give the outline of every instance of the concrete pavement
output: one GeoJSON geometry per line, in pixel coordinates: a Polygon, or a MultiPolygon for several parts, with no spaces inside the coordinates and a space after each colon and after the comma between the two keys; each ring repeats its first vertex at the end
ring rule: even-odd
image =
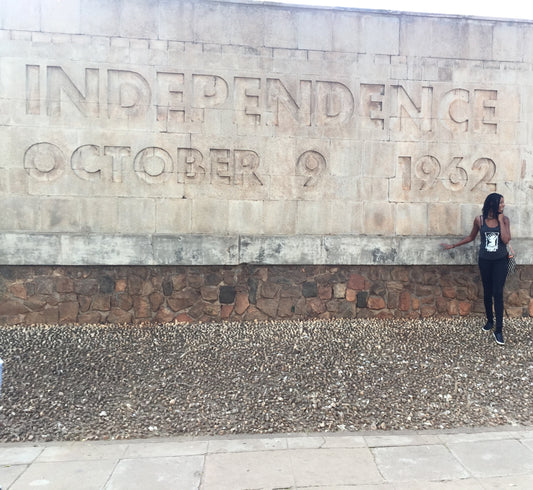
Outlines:
{"type": "Polygon", "coordinates": [[[144,489],[200,489],[204,490],[243,489],[432,489],[533,489],[533,427],[504,427],[495,429],[411,432],[358,432],[264,435],[259,436],[156,438],[147,440],[0,444],[0,482],[2,490],[14,490],[40,488],[61,489],[144,489]]]}

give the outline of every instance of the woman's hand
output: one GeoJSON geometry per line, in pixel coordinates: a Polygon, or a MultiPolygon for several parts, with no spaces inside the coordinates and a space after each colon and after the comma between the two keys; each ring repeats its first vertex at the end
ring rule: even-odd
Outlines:
{"type": "Polygon", "coordinates": [[[441,242],[441,246],[446,250],[449,250],[455,248],[455,246],[453,245],[442,243],[441,242]]]}

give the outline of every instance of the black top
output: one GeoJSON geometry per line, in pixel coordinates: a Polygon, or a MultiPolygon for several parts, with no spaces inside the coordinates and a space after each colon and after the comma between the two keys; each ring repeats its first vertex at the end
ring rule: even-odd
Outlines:
{"type": "Polygon", "coordinates": [[[501,239],[501,230],[499,222],[497,226],[492,228],[488,226],[481,215],[481,222],[480,235],[481,239],[479,257],[483,259],[493,260],[500,259],[507,256],[507,249],[505,244],[501,239]]]}

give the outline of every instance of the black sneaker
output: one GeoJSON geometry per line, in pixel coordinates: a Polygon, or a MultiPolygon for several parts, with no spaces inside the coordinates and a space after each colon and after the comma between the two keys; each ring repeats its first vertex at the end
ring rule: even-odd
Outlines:
{"type": "Polygon", "coordinates": [[[493,322],[491,322],[487,321],[487,322],[482,328],[482,330],[487,332],[491,330],[493,327],[493,322]]]}
{"type": "Polygon", "coordinates": [[[504,339],[501,331],[495,331],[494,333],[494,337],[497,344],[502,345],[504,345],[504,339]]]}

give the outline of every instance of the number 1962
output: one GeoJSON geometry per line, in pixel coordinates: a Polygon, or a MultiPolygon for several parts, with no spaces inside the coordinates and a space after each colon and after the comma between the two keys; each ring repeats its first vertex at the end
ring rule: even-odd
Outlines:
{"type": "Polygon", "coordinates": [[[464,163],[464,157],[453,157],[448,164],[443,164],[435,157],[431,155],[425,155],[415,161],[412,157],[400,156],[398,161],[401,173],[402,189],[408,191],[414,190],[421,191],[429,191],[433,189],[440,183],[447,189],[452,191],[475,190],[484,184],[490,184],[496,172],[496,164],[492,159],[484,157],[477,159],[469,166],[464,163]]]}

